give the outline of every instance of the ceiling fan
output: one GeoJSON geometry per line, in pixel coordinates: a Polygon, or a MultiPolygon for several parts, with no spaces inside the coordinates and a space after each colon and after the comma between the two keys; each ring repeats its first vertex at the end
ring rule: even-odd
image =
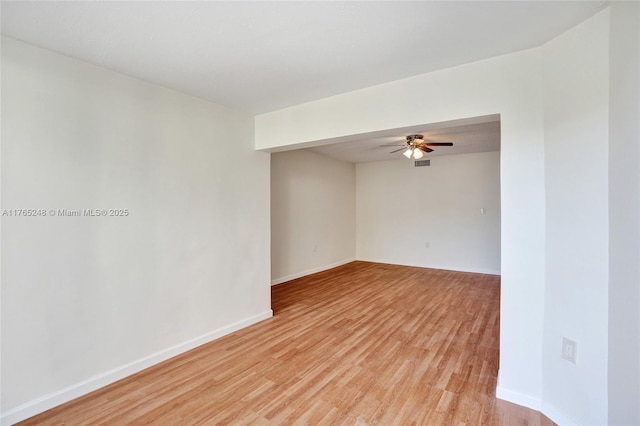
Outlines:
{"type": "Polygon", "coordinates": [[[417,134],[406,136],[406,142],[401,144],[400,143],[381,145],[383,147],[400,146],[402,147],[389,153],[395,153],[404,150],[403,154],[409,159],[411,158],[418,159],[422,158],[424,154],[422,153],[428,153],[434,150],[428,147],[435,146],[453,146],[453,142],[437,142],[425,141],[423,135],[417,134]]]}

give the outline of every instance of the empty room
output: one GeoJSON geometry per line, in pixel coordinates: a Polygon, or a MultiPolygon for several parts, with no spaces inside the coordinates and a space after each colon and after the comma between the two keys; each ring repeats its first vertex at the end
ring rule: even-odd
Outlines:
{"type": "Polygon", "coordinates": [[[131,2],[1,1],[1,284],[0,418],[2,424],[125,424],[640,425],[640,1],[377,2],[131,2]]]}

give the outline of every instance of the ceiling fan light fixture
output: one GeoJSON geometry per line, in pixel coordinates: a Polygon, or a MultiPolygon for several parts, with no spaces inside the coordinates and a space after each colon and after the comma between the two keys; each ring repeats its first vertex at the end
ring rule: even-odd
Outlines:
{"type": "Polygon", "coordinates": [[[401,147],[391,151],[391,153],[396,153],[402,151],[402,154],[408,159],[414,159],[419,160],[426,156],[424,155],[435,151],[429,147],[436,146],[453,146],[453,142],[434,142],[429,140],[425,140],[423,135],[417,134],[412,135],[405,136],[406,143],[400,144],[400,141],[390,144],[381,145],[381,147],[401,147]]]}

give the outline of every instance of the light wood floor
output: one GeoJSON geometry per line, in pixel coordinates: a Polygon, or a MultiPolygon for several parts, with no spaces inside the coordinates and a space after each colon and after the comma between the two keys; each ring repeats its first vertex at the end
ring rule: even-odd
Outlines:
{"type": "Polygon", "coordinates": [[[165,425],[224,424],[393,425],[554,425],[540,413],[495,399],[499,343],[499,277],[362,262],[354,262],[344,266],[276,286],[272,289],[273,318],[227,336],[26,421],[24,425],[160,424],[165,425]]]}

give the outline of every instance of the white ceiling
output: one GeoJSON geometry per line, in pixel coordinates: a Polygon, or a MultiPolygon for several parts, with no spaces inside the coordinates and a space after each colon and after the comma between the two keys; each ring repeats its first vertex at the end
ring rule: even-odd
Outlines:
{"type": "Polygon", "coordinates": [[[450,155],[481,152],[500,151],[500,115],[491,115],[428,125],[389,130],[365,137],[360,136],[351,141],[309,148],[309,150],[343,161],[352,162],[363,162],[401,160],[407,161],[400,150],[394,154],[390,151],[404,147],[406,142],[405,137],[412,134],[422,134],[424,138],[434,142],[454,142],[453,147],[433,147],[434,151],[425,155],[424,159],[445,155],[450,155]],[[380,147],[387,144],[398,144],[398,147],[380,147]]]}
{"type": "Polygon", "coordinates": [[[117,2],[101,1],[73,2],[63,1],[23,2],[1,1],[1,30],[6,35],[148,81],[185,92],[211,101],[255,113],[262,113],[349,91],[540,45],[597,12],[606,5],[599,1],[469,1],[421,1],[235,2],[131,1],[117,2]]]}

